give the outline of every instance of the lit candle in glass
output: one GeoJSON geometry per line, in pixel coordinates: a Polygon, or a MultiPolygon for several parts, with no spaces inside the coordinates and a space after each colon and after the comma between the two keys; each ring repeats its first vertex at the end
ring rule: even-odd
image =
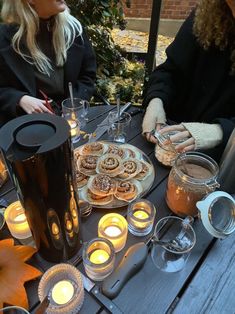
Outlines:
{"type": "Polygon", "coordinates": [[[125,218],[122,215],[114,213],[110,213],[103,216],[100,220],[98,224],[98,236],[101,237],[106,238],[111,241],[114,247],[115,251],[116,252],[120,252],[118,251],[122,250],[126,243],[127,236],[128,230],[127,226],[127,222],[125,218]]]}
{"type": "Polygon", "coordinates": [[[69,122],[70,127],[70,131],[71,137],[79,137],[80,133],[80,131],[78,123],[74,120],[67,120],[68,124],[69,122]]]}
{"type": "Polygon", "coordinates": [[[40,281],[38,291],[40,301],[42,302],[46,296],[49,296],[50,302],[46,312],[52,314],[78,313],[83,303],[84,299],[84,291],[82,277],[80,272],[73,266],[69,264],[65,264],[61,263],[63,264],[58,264],[50,268],[45,272],[40,281]]]}
{"type": "Polygon", "coordinates": [[[101,264],[105,262],[109,259],[109,255],[105,250],[97,249],[99,250],[95,250],[90,256],[90,261],[95,264],[101,264]]]}
{"type": "Polygon", "coordinates": [[[54,302],[60,305],[68,303],[73,297],[74,293],[74,289],[75,290],[73,285],[70,281],[66,280],[62,280],[62,281],[57,282],[53,288],[52,289],[51,296],[54,302]]]}
{"type": "Polygon", "coordinates": [[[19,201],[16,201],[8,206],[5,211],[4,214],[5,219],[10,232],[12,236],[18,239],[27,239],[31,237],[33,237],[32,236],[27,220],[24,209],[19,201]]]}
{"type": "Polygon", "coordinates": [[[137,236],[144,236],[150,233],[152,229],[155,217],[156,211],[155,207],[152,203],[148,201],[143,199],[139,199],[132,203],[128,206],[127,214],[128,228],[131,233],[137,236]]]}
{"type": "Polygon", "coordinates": [[[89,242],[84,245],[82,256],[83,256],[83,262],[85,270],[88,276],[93,280],[100,281],[107,277],[113,270],[114,266],[115,256],[114,248],[111,242],[104,238],[95,238],[89,242]]]}

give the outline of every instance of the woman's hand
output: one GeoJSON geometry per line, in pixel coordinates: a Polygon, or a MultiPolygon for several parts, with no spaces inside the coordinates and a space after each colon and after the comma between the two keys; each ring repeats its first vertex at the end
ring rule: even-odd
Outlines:
{"type": "Polygon", "coordinates": [[[178,152],[185,152],[193,150],[195,150],[195,140],[193,136],[191,134],[182,124],[177,124],[179,125],[175,125],[167,126],[159,130],[159,133],[163,135],[164,134],[171,132],[178,132],[175,134],[170,136],[169,139],[171,142],[172,143],[180,143],[176,145],[175,148],[178,152]]]}
{"type": "Polygon", "coordinates": [[[20,99],[19,106],[28,114],[39,113],[43,113],[43,112],[52,114],[52,112],[45,106],[46,102],[47,101],[43,100],[33,97],[26,95],[25,95],[20,99]]]}
{"type": "Polygon", "coordinates": [[[155,143],[157,142],[156,138],[153,135],[156,129],[158,130],[163,123],[165,123],[166,119],[165,111],[164,110],[162,100],[158,98],[153,98],[150,102],[148,106],[143,120],[142,127],[142,133],[146,138],[149,141],[155,143]]]}

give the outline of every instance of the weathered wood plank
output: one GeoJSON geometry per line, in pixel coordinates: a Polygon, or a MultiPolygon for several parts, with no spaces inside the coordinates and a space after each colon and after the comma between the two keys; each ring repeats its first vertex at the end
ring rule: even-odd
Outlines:
{"type": "Polygon", "coordinates": [[[218,240],[215,244],[204,262],[179,302],[173,313],[176,314],[182,314],[186,313],[195,314],[203,313],[210,314],[214,314],[218,313],[223,314],[235,314],[235,268],[234,266],[235,262],[235,233],[228,238],[222,241],[218,240]]]}

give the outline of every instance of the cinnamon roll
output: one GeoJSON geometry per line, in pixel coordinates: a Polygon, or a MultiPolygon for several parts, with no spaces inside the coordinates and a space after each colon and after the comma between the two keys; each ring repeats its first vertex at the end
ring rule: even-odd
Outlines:
{"type": "Polygon", "coordinates": [[[78,170],[82,173],[89,176],[92,175],[96,174],[96,170],[98,158],[98,156],[92,156],[86,155],[88,156],[81,156],[78,158],[77,165],[78,170]]]}
{"type": "Polygon", "coordinates": [[[89,177],[86,175],[82,173],[78,170],[76,170],[75,173],[75,177],[77,188],[80,188],[87,184],[88,180],[89,177]]]}
{"type": "Polygon", "coordinates": [[[130,158],[141,159],[142,157],[142,155],[139,150],[135,147],[129,144],[122,144],[124,145],[120,145],[120,149],[121,147],[126,153],[126,157],[130,158]]]}
{"type": "Polygon", "coordinates": [[[81,149],[81,155],[99,156],[100,156],[104,153],[106,149],[106,145],[100,142],[92,142],[94,143],[85,144],[81,149]]]}
{"type": "Polygon", "coordinates": [[[129,202],[135,199],[142,191],[142,187],[140,183],[136,180],[132,180],[128,181],[118,181],[117,184],[117,190],[115,194],[114,194],[117,199],[122,200],[129,202]]]}
{"type": "Polygon", "coordinates": [[[129,179],[136,176],[139,172],[141,170],[141,166],[140,162],[134,159],[128,159],[123,162],[124,172],[120,174],[119,175],[118,177],[122,179],[129,179]]]}
{"type": "Polygon", "coordinates": [[[153,171],[152,167],[149,163],[144,161],[140,161],[141,166],[141,170],[140,171],[135,177],[135,179],[142,180],[143,180],[149,176],[152,172],[153,171]]]}
{"type": "Polygon", "coordinates": [[[120,147],[116,145],[109,145],[107,153],[117,155],[121,158],[122,158],[122,159],[126,157],[126,152],[120,147]]]}
{"type": "Polygon", "coordinates": [[[97,165],[97,172],[102,174],[106,174],[112,177],[114,177],[118,175],[123,172],[124,168],[122,163],[122,159],[119,156],[111,154],[106,154],[100,158],[97,165]]]}
{"type": "Polygon", "coordinates": [[[81,198],[82,198],[90,203],[90,204],[95,205],[105,205],[111,203],[113,200],[113,195],[109,195],[103,196],[95,194],[88,188],[86,187],[84,187],[81,194],[81,198]]]}
{"type": "Polygon", "coordinates": [[[97,195],[104,196],[112,194],[114,194],[116,190],[116,181],[112,178],[107,175],[101,174],[99,174],[89,178],[88,187],[91,192],[97,195]]]}

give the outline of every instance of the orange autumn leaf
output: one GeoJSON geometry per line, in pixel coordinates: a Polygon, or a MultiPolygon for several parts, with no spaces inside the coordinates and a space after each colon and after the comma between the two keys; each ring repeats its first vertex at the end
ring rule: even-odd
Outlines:
{"type": "Polygon", "coordinates": [[[13,239],[6,239],[1,241],[0,242],[0,303],[0,309],[6,304],[15,305],[28,309],[28,302],[27,295],[25,290],[24,283],[30,280],[34,279],[38,277],[42,274],[39,270],[29,265],[24,263],[27,260],[36,252],[35,248],[20,245],[15,247],[13,239]]]}

